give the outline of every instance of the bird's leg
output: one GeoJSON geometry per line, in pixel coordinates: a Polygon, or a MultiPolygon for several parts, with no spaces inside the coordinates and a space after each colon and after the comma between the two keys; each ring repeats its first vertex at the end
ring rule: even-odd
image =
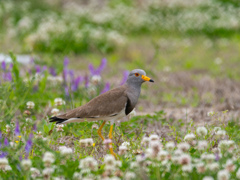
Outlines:
{"type": "Polygon", "coordinates": [[[99,136],[100,136],[103,141],[104,141],[104,137],[102,136],[101,131],[106,122],[105,120],[100,127],[97,132],[99,136]]]}
{"type": "MultiPolygon", "coordinates": [[[[116,160],[117,159],[117,155],[115,154],[113,150],[112,143],[110,143],[109,146],[110,153],[114,156],[115,156],[116,160]]],[[[113,140],[112,139],[113,136],[112,135],[113,127],[113,123],[110,128],[109,135],[109,139],[113,140]]]]}

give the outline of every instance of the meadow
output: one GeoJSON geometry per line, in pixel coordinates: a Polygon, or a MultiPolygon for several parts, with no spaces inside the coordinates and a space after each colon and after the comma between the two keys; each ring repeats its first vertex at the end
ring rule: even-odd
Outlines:
{"type": "Polygon", "coordinates": [[[0,37],[1,61],[0,74],[0,179],[29,179],[60,180],[69,179],[82,180],[103,179],[107,180],[164,179],[219,180],[240,179],[239,141],[240,75],[240,56],[239,52],[240,38],[240,3],[236,0],[206,0],[132,1],[128,0],[114,1],[53,1],[25,0],[17,1],[0,1],[0,37]],[[112,141],[107,138],[111,123],[106,123],[102,131],[105,142],[96,133],[103,121],[75,123],[65,125],[50,123],[49,118],[85,104],[93,98],[113,88],[124,84],[130,71],[137,68],[144,69],[149,77],[155,80],[155,84],[144,83],[137,107],[125,118],[115,123],[112,141]],[[111,155],[109,149],[111,142],[117,158],[111,155]],[[22,54],[26,55],[23,62],[19,60],[22,54]]]}

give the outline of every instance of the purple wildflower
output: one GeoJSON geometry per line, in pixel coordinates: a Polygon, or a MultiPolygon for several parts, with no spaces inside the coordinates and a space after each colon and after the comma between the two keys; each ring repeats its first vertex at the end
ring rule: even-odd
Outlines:
{"type": "Polygon", "coordinates": [[[220,157],[218,153],[216,153],[215,156],[215,160],[218,161],[219,161],[220,157]]]}
{"type": "Polygon", "coordinates": [[[35,66],[36,72],[36,73],[40,73],[41,71],[41,67],[38,65],[35,66]]]}
{"type": "Polygon", "coordinates": [[[104,88],[101,92],[100,94],[102,94],[110,90],[110,83],[106,83],[104,88]]]}
{"type": "Polygon", "coordinates": [[[18,121],[16,122],[15,135],[18,136],[20,135],[20,126],[18,121]]]}
{"type": "Polygon", "coordinates": [[[100,75],[103,70],[106,66],[107,62],[107,59],[105,58],[103,58],[101,62],[101,63],[97,69],[94,68],[92,64],[89,64],[89,70],[92,76],[95,75],[100,75]]]}
{"type": "Polygon", "coordinates": [[[69,70],[65,69],[63,71],[63,79],[66,83],[67,79],[67,75],[68,71],[69,70]]]}
{"type": "Polygon", "coordinates": [[[65,56],[64,61],[63,65],[64,63],[64,68],[68,68],[67,67],[69,63],[69,61],[68,57],[66,57],[65,56]]]}
{"type": "Polygon", "coordinates": [[[0,158],[2,158],[6,157],[8,153],[6,152],[1,152],[0,150],[0,158]]]}
{"type": "Polygon", "coordinates": [[[121,81],[120,85],[123,85],[127,80],[129,73],[129,71],[124,71],[123,73],[123,77],[121,81]]]}
{"type": "Polygon", "coordinates": [[[52,67],[49,68],[49,72],[52,76],[56,76],[56,72],[54,68],[52,67]]]}
{"type": "Polygon", "coordinates": [[[35,123],[33,126],[33,131],[36,132],[37,130],[37,125],[35,123]]]}
{"type": "Polygon", "coordinates": [[[33,142],[32,141],[32,137],[33,137],[32,133],[31,133],[28,140],[27,140],[25,148],[26,154],[26,158],[27,158],[32,147],[33,142]]]}
{"type": "Polygon", "coordinates": [[[9,145],[8,139],[6,137],[4,140],[4,145],[7,146],[9,145]]]}
{"type": "Polygon", "coordinates": [[[12,70],[13,66],[13,63],[10,63],[9,66],[9,70],[12,70]]]}
{"type": "Polygon", "coordinates": [[[86,75],[84,78],[85,83],[85,87],[88,88],[89,86],[89,77],[86,75]]]}
{"type": "Polygon", "coordinates": [[[69,89],[66,85],[65,90],[65,95],[68,96],[69,96],[69,89]]]}
{"type": "Polygon", "coordinates": [[[73,92],[77,91],[79,84],[80,83],[83,81],[83,77],[79,76],[74,80],[74,81],[71,87],[72,91],[75,91],[73,92]]]}
{"type": "Polygon", "coordinates": [[[71,82],[75,81],[74,80],[74,71],[73,70],[69,70],[69,72],[68,72],[71,79],[71,82]]]}
{"type": "Polygon", "coordinates": [[[2,134],[0,130],[0,139],[2,139],[2,134]]]}
{"type": "Polygon", "coordinates": [[[42,72],[45,72],[43,71],[47,70],[47,66],[45,64],[42,68],[42,72]]]}
{"type": "Polygon", "coordinates": [[[2,61],[1,66],[2,70],[5,71],[6,71],[6,62],[4,61],[2,61]]]}

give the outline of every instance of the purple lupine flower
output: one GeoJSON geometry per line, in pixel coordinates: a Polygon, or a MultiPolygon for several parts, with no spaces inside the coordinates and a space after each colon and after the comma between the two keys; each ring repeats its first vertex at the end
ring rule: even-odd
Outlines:
{"type": "Polygon", "coordinates": [[[73,92],[77,91],[79,84],[83,81],[83,77],[79,76],[74,80],[74,82],[71,87],[72,91],[75,91],[73,92]]]}
{"type": "Polygon", "coordinates": [[[215,160],[218,161],[220,160],[220,157],[218,153],[216,153],[215,156],[215,160]]]}
{"type": "Polygon", "coordinates": [[[129,73],[129,71],[124,71],[123,73],[123,77],[121,81],[120,85],[123,85],[127,80],[129,73]]]}
{"type": "Polygon", "coordinates": [[[33,126],[33,131],[36,132],[37,130],[37,125],[35,123],[33,126]]]}
{"type": "Polygon", "coordinates": [[[35,66],[36,72],[36,73],[40,73],[41,71],[41,67],[38,65],[35,66]]]}
{"type": "Polygon", "coordinates": [[[2,70],[5,71],[6,71],[6,62],[4,61],[2,61],[1,66],[2,70]]]}
{"type": "Polygon", "coordinates": [[[31,133],[28,140],[27,140],[25,148],[26,154],[26,158],[28,158],[29,153],[32,147],[33,142],[32,141],[33,134],[31,133]]]}
{"type": "Polygon", "coordinates": [[[47,70],[47,66],[45,64],[42,68],[42,72],[45,72],[43,71],[47,70]]]}
{"type": "Polygon", "coordinates": [[[18,136],[20,135],[20,126],[18,121],[16,122],[15,135],[18,136]]]}
{"type": "Polygon", "coordinates": [[[5,72],[7,73],[3,73],[3,79],[6,81],[12,81],[12,76],[11,72],[5,72]]]}
{"type": "Polygon", "coordinates": [[[88,88],[89,86],[89,76],[86,75],[84,78],[85,84],[85,88],[88,88]]]}
{"type": "Polygon", "coordinates": [[[52,76],[56,76],[56,72],[54,68],[52,67],[49,68],[49,72],[52,76]]]}
{"type": "Polygon", "coordinates": [[[4,140],[4,145],[7,146],[9,145],[8,139],[6,137],[4,140]]]}
{"type": "Polygon", "coordinates": [[[68,96],[69,96],[69,89],[66,85],[65,90],[65,95],[68,96]]]}
{"type": "Polygon", "coordinates": [[[110,90],[110,83],[106,83],[104,88],[101,92],[100,94],[102,94],[110,90]]]}
{"type": "Polygon", "coordinates": [[[100,75],[103,70],[105,67],[107,63],[107,59],[105,58],[103,58],[101,62],[101,63],[97,69],[96,70],[92,64],[89,64],[89,69],[91,76],[96,75],[100,75]]]}
{"type": "Polygon", "coordinates": [[[64,60],[64,64],[63,62],[64,68],[68,68],[67,67],[69,63],[69,61],[68,57],[65,57],[64,60]]]}
{"type": "Polygon", "coordinates": [[[34,58],[32,56],[30,59],[30,64],[34,64],[34,58]]]}
{"type": "Polygon", "coordinates": [[[6,152],[1,152],[0,150],[0,158],[2,158],[6,157],[8,153],[6,152]]]}
{"type": "Polygon", "coordinates": [[[2,139],[2,134],[0,130],[0,139],[2,139]]]}
{"type": "Polygon", "coordinates": [[[13,67],[13,63],[10,63],[9,66],[9,71],[11,71],[13,67]]]}
{"type": "Polygon", "coordinates": [[[103,70],[106,66],[107,62],[107,59],[105,58],[103,58],[100,65],[99,66],[96,70],[96,72],[97,74],[95,75],[100,75],[103,70]]]}
{"type": "Polygon", "coordinates": [[[75,82],[74,81],[74,71],[73,70],[69,70],[69,72],[68,72],[71,79],[71,83],[75,82]]]}
{"type": "Polygon", "coordinates": [[[63,71],[63,79],[66,83],[67,80],[67,77],[68,71],[69,70],[65,69],[63,71]]]}

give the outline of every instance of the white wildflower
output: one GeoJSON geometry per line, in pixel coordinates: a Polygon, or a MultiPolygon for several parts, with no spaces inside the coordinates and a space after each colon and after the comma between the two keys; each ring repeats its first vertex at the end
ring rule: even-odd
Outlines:
{"type": "Polygon", "coordinates": [[[49,179],[49,178],[54,171],[54,169],[49,167],[47,168],[45,168],[42,172],[43,176],[47,179],[49,179]]]}
{"type": "Polygon", "coordinates": [[[158,141],[159,140],[159,136],[155,134],[151,134],[153,135],[149,135],[151,136],[149,137],[150,141],[158,141]]]}
{"type": "Polygon", "coordinates": [[[34,102],[30,101],[28,101],[27,104],[26,104],[28,109],[33,109],[35,105],[34,102]]]}
{"type": "Polygon", "coordinates": [[[235,171],[236,167],[231,159],[228,159],[226,163],[225,167],[228,172],[231,172],[235,171]]]}
{"type": "Polygon", "coordinates": [[[93,124],[92,127],[92,129],[99,129],[99,126],[97,124],[93,124]]]}
{"type": "Polygon", "coordinates": [[[113,155],[107,154],[106,156],[105,154],[104,161],[104,162],[106,165],[115,166],[116,161],[113,155]]]}
{"type": "Polygon", "coordinates": [[[214,154],[203,153],[201,156],[201,159],[204,160],[209,163],[213,162],[215,159],[216,158],[214,154]]]}
{"type": "Polygon", "coordinates": [[[220,141],[218,145],[219,149],[222,149],[220,150],[224,151],[228,150],[229,146],[228,140],[224,140],[220,141]]]}
{"type": "Polygon", "coordinates": [[[43,160],[45,167],[50,167],[53,162],[55,161],[55,157],[53,153],[49,152],[45,152],[43,158],[43,160]]]}
{"type": "Polygon", "coordinates": [[[174,152],[175,157],[176,156],[181,156],[179,155],[183,154],[183,151],[180,149],[176,149],[174,152]]]}
{"type": "Polygon", "coordinates": [[[222,130],[218,130],[215,135],[216,138],[222,138],[226,135],[226,131],[222,130]]]}
{"type": "Polygon", "coordinates": [[[205,164],[202,162],[200,162],[196,164],[197,172],[200,173],[204,173],[206,169],[205,168],[205,164]]]}
{"type": "Polygon", "coordinates": [[[218,57],[214,60],[214,62],[216,65],[220,65],[222,63],[222,59],[218,57]]]}
{"type": "Polygon", "coordinates": [[[5,169],[5,168],[8,164],[8,159],[4,157],[2,158],[0,158],[0,169],[5,169]]]}
{"type": "Polygon", "coordinates": [[[31,160],[29,159],[24,159],[21,161],[21,165],[25,171],[29,170],[31,168],[32,164],[31,160]]]}
{"type": "Polygon", "coordinates": [[[37,168],[32,167],[31,169],[30,167],[31,177],[34,179],[42,174],[40,172],[37,168]]]}
{"type": "Polygon", "coordinates": [[[216,112],[210,111],[206,114],[209,116],[213,116],[215,113],[216,112]]]}
{"type": "Polygon", "coordinates": [[[136,178],[136,174],[133,172],[128,171],[127,173],[126,171],[125,178],[127,180],[131,180],[136,178]]]}
{"type": "Polygon", "coordinates": [[[92,76],[91,81],[94,85],[98,85],[99,84],[101,80],[101,76],[97,75],[93,75],[95,76],[92,76]]]}
{"type": "Polygon", "coordinates": [[[79,142],[81,147],[87,147],[87,143],[86,139],[80,139],[79,142]]]}
{"type": "Polygon", "coordinates": [[[119,155],[122,155],[126,153],[128,149],[126,146],[122,145],[119,147],[119,155]]]}
{"type": "Polygon", "coordinates": [[[30,118],[26,118],[26,122],[29,123],[33,122],[32,121],[32,119],[30,118]]]}
{"type": "Polygon", "coordinates": [[[201,136],[205,137],[207,135],[208,131],[204,126],[200,126],[202,127],[198,127],[196,131],[199,136],[201,136]]]}
{"type": "Polygon", "coordinates": [[[165,146],[166,150],[171,151],[173,151],[175,147],[175,143],[171,141],[169,142],[167,142],[165,146]]]}
{"type": "Polygon", "coordinates": [[[239,180],[240,178],[240,168],[239,168],[236,173],[236,176],[239,180]]]}
{"type": "Polygon", "coordinates": [[[72,154],[73,152],[73,150],[72,149],[65,146],[61,146],[59,147],[60,153],[60,154],[65,156],[66,155],[72,154]]]}
{"type": "Polygon", "coordinates": [[[79,168],[82,169],[89,169],[95,171],[97,170],[98,163],[97,162],[93,157],[87,157],[84,159],[80,160],[79,168]]]}
{"type": "Polygon", "coordinates": [[[187,164],[189,165],[183,165],[182,167],[182,171],[185,172],[190,172],[188,173],[192,172],[193,168],[192,164],[187,164]]]}
{"type": "Polygon", "coordinates": [[[187,154],[181,154],[179,158],[179,164],[185,165],[189,165],[191,162],[191,156],[187,154]]]}
{"type": "Polygon", "coordinates": [[[158,159],[161,161],[166,160],[169,153],[167,151],[163,150],[161,150],[158,154],[158,159]]]}
{"type": "Polygon", "coordinates": [[[208,163],[206,167],[208,169],[211,171],[218,171],[219,169],[219,163],[215,162],[211,163],[208,163]]]}
{"type": "Polygon", "coordinates": [[[214,178],[210,176],[206,176],[201,180],[214,180],[214,178]]]}
{"type": "Polygon", "coordinates": [[[184,152],[189,151],[187,150],[191,147],[190,146],[188,143],[184,142],[180,143],[177,145],[178,149],[182,150],[184,152]]]}
{"type": "Polygon", "coordinates": [[[11,128],[10,125],[7,124],[6,127],[6,132],[9,133],[11,132],[11,128]]]}
{"type": "Polygon", "coordinates": [[[89,147],[93,146],[93,139],[91,138],[87,138],[86,140],[85,138],[87,146],[89,147]]]}
{"type": "Polygon", "coordinates": [[[57,124],[56,127],[57,132],[63,132],[64,130],[63,129],[64,125],[62,124],[57,124]]]}
{"type": "Polygon", "coordinates": [[[205,140],[201,140],[203,141],[198,141],[197,149],[200,150],[206,150],[208,146],[208,142],[205,140]]]}
{"type": "Polygon", "coordinates": [[[36,134],[37,138],[43,138],[42,133],[41,131],[38,131],[36,132],[37,136],[36,134]]]}
{"type": "Polygon", "coordinates": [[[184,138],[185,141],[190,142],[191,142],[195,139],[195,135],[192,133],[188,134],[186,134],[184,138]]]}
{"type": "Polygon", "coordinates": [[[77,172],[74,172],[73,176],[73,180],[81,180],[82,178],[81,173],[77,172]]]}
{"type": "Polygon", "coordinates": [[[143,137],[142,141],[141,142],[142,145],[148,145],[150,141],[149,137],[143,137]]]}
{"type": "Polygon", "coordinates": [[[230,177],[230,175],[228,171],[226,170],[220,170],[217,175],[218,179],[219,180],[228,180],[230,177]]]}
{"type": "Polygon", "coordinates": [[[213,131],[216,133],[218,131],[222,129],[219,127],[214,127],[213,131]]]}
{"type": "Polygon", "coordinates": [[[12,169],[10,165],[6,165],[5,167],[5,171],[11,171],[12,169]]]}
{"type": "Polygon", "coordinates": [[[56,106],[58,106],[65,105],[65,100],[64,102],[62,98],[55,98],[54,102],[56,106]]]}
{"type": "Polygon", "coordinates": [[[54,107],[51,111],[51,114],[55,116],[57,116],[59,113],[59,109],[55,108],[54,107]]]}
{"type": "Polygon", "coordinates": [[[125,146],[128,148],[130,145],[130,143],[126,141],[124,142],[120,145],[125,146]]]}

